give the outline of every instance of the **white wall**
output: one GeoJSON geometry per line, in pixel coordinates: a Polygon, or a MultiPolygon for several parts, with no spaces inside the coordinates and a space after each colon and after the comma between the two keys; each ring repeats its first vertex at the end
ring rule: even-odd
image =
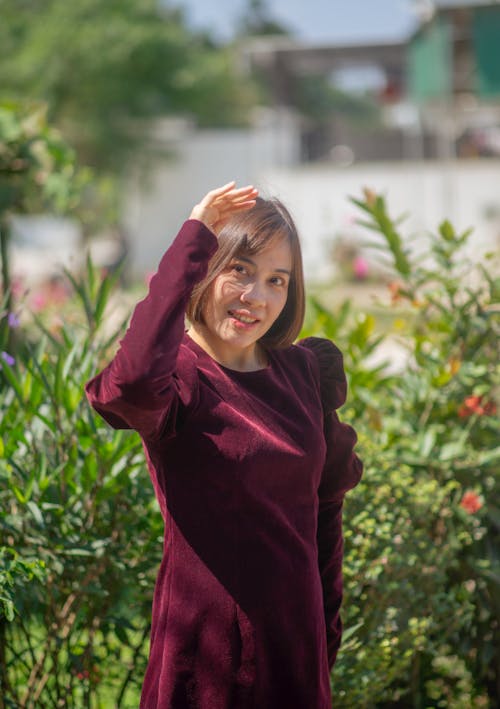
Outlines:
{"type": "Polygon", "coordinates": [[[327,256],[329,242],[339,233],[359,241],[369,238],[371,234],[354,223],[362,213],[349,202],[349,196],[360,197],[365,186],[386,195],[391,215],[410,214],[401,231],[410,238],[417,249],[423,232],[435,229],[444,218],[449,218],[459,230],[474,226],[470,255],[477,258],[483,250],[499,249],[500,243],[500,160],[463,160],[448,164],[444,162],[409,162],[354,164],[348,167],[298,165],[298,143],[296,125],[292,116],[264,114],[256,127],[250,130],[196,131],[187,125],[177,127],[173,138],[166,124],[158,130],[176,157],[154,171],[147,186],[142,188],[138,180],[131,180],[124,222],[130,240],[131,268],[137,275],[153,269],[193,205],[208,189],[235,178],[240,184],[254,183],[266,195],[275,195],[283,199],[296,219],[302,239],[306,274],[309,278],[322,278],[331,275],[332,265],[327,256]]]}
{"type": "Polygon", "coordinates": [[[500,161],[487,160],[457,161],[452,167],[440,162],[413,163],[407,162],[354,165],[348,168],[318,167],[302,166],[296,169],[267,171],[262,175],[261,184],[289,205],[297,222],[302,239],[306,272],[310,277],[319,278],[330,275],[331,265],[326,258],[328,241],[340,234],[361,242],[373,239],[372,233],[356,224],[355,220],[363,217],[363,212],[349,201],[349,197],[362,197],[363,186],[385,195],[390,215],[394,217],[407,213],[409,217],[401,224],[401,232],[407,238],[410,247],[418,251],[426,232],[434,231],[443,219],[448,218],[458,231],[474,227],[469,246],[469,257],[477,261],[485,251],[500,250],[500,161]]]}
{"type": "Polygon", "coordinates": [[[164,146],[173,154],[170,160],[155,168],[146,185],[141,185],[140,178],[131,178],[123,221],[130,243],[130,264],[132,272],[141,273],[155,268],[162,254],[177,232],[183,221],[188,217],[192,207],[208,190],[234,179],[239,185],[259,183],[260,175],[267,169],[292,165],[298,162],[298,142],[296,125],[292,116],[287,113],[262,112],[254,128],[237,130],[195,130],[187,124],[176,124],[172,137],[172,124],[167,121],[156,130],[156,137],[163,138],[164,146]]]}

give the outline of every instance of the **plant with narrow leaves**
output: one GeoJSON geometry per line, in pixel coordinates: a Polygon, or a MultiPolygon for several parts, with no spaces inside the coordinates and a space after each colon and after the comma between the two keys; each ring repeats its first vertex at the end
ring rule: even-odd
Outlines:
{"type": "Polygon", "coordinates": [[[82,386],[109,355],[124,325],[105,337],[102,332],[105,311],[116,276],[100,278],[89,261],[83,279],[66,274],[74,287],[75,299],[70,305],[75,322],[62,321],[55,331],[39,317],[24,335],[13,365],[2,362],[0,390],[0,438],[2,445],[0,460],[0,546],[2,550],[4,612],[0,639],[3,662],[2,695],[14,706],[86,706],[99,704],[121,706],[125,700],[134,703],[146,660],[150,605],[155,573],[161,554],[162,525],[145,468],[140,441],[136,434],[110,430],[87,404],[82,386]],[[17,566],[15,584],[11,584],[14,562],[17,566]]]}

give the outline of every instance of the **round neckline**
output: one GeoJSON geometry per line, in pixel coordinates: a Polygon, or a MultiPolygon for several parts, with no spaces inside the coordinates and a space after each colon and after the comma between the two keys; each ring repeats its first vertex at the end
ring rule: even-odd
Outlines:
{"type": "Polygon", "coordinates": [[[266,349],[266,353],[268,360],[268,364],[264,367],[254,370],[237,370],[226,366],[216,360],[205,350],[185,331],[184,336],[187,340],[190,347],[205,356],[209,361],[213,363],[225,372],[234,375],[241,375],[245,376],[252,375],[259,375],[271,371],[272,367],[272,355],[270,351],[266,349]]]}

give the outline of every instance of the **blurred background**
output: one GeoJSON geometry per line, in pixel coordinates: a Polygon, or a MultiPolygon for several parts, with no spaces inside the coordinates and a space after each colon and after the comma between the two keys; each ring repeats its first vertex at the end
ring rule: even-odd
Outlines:
{"type": "Polygon", "coordinates": [[[331,280],[342,263],[362,251],[362,239],[347,198],[366,186],[390,195],[394,211],[410,213],[409,231],[425,231],[446,216],[460,228],[475,225],[471,256],[499,247],[500,207],[497,184],[500,161],[500,7],[497,2],[430,0],[335,1],[225,0],[210,4],[201,0],[155,0],[100,4],[91,0],[38,2],[2,2],[0,31],[0,99],[45,102],[47,119],[76,151],[78,163],[94,170],[84,189],[76,224],[65,223],[19,215],[13,222],[12,268],[19,277],[46,278],[55,264],[77,259],[81,243],[88,243],[97,262],[108,267],[126,254],[129,275],[137,278],[152,270],[193,204],[208,189],[231,179],[257,185],[264,194],[277,194],[290,206],[302,234],[308,279],[331,280]]]}
{"type": "Polygon", "coordinates": [[[137,708],[148,655],[152,595],[162,551],[163,522],[153,494],[138,434],[110,429],[87,405],[83,385],[112,358],[135,302],[146,293],[148,279],[192,207],[207,190],[233,179],[282,198],[297,221],[302,240],[309,297],[302,336],[317,335],[336,341],[343,353],[350,394],[340,418],[355,425],[365,469],[362,482],[344,503],[344,639],[332,680],[335,709],[497,709],[500,705],[500,365],[500,2],[401,0],[0,0],[0,707],[137,708]]]}

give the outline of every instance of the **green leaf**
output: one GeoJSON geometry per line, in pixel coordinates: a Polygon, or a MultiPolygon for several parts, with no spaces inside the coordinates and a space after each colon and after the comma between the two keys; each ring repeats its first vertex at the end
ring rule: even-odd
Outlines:
{"type": "Polygon", "coordinates": [[[9,599],[4,597],[0,597],[0,603],[3,608],[3,612],[5,615],[7,621],[12,622],[15,616],[15,611],[13,602],[9,599]]]}
{"type": "Polygon", "coordinates": [[[39,526],[44,527],[44,521],[42,513],[40,509],[36,503],[32,501],[27,502],[27,506],[30,510],[35,520],[39,526]]]}
{"type": "Polygon", "coordinates": [[[95,304],[94,319],[97,328],[100,325],[103,313],[108,302],[110,293],[117,283],[121,273],[122,268],[118,268],[114,273],[103,278],[98,291],[95,304]]]}
{"type": "Polygon", "coordinates": [[[126,629],[121,625],[116,623],[115,627],[115,631],[116,635],[120,641],[124,644],[128,646],[130,645],[130,641],[126,629]]]}
{"type": "Polygon", "coordinates": [[[364,621],[362,621],[358,623],[347,628],[343,630],[342,635],[342,641],[345,642],[350,638],[365,624],[364,621]]]}
{"type": "MultiPolygon", "coordinates": [[[[88,251],[86,261],[86,279],[88,286],[88,292],[92,300],[95,296],[96,286],[96,276],[94,266],[89,252],[88,251]]],[[[84,286],[79,286],[82,288],[84,286]]]]}
{"type": "Polygon", "coordinates": [[[439,227],[439,232],[445,241],[451,242],[455,240],[456,236],[455,230],[452,225],[448,220],[444,220],[439,227]]]}
{"type": "Polygon", "coordinates": [[[23,493],[17,486],[13,485],[12,484],[12,489],[16,497],[21,504],[26,504],[27,500],[27,499],[23,493]]]}
{"type": "Polygon", "coordinates": [[[21,384],[16,374],[14,369],[6,362],[2,359],[0,362],[0,371],[5,377],[8,382],[11,386],[15,393],[21,405],[24,405],[23,393],[21,384]]]}

